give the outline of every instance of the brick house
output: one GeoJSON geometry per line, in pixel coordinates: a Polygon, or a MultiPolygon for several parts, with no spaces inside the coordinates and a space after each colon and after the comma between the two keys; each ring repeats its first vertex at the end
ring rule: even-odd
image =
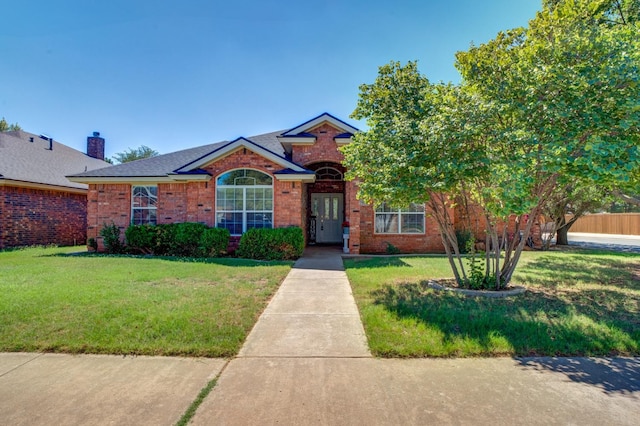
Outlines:
{"type": "Polygon", "coordinates": [[[88,185],[70,181],[65,175],[102,168],[111,164],[104,162],[104,139],[97,134],[88,138],[88,155],[62,144],[46,136],[39,136],[19,130],[20,131],[0,132],[0,249],[20,246],[53,244],[62,245],[84,244],[86,240],[87,195],[88,185]]]}
{"type": "Polygon", "coordinates": [[[210,226],[228,228],[235,242],[249,228],[300,226],[304,230],[308,244],[343,244],[343,222],[350,224],[348,246],[351,253],[384,253],[390,244],[405,252],[442,252],[443,248],[436,223],[425,215],[424,206],[416,204],[397,209],[382,205],[376,209],[356,199],[357,183],[344,180],[343,156],[337,148],[349,143],[357,129],[327,112],[290,129],[197,147],[97,170],[92,170],[67,177],[70,181],[89,185],[87,236],[96,238],[100,244],[99,232],[105,223],[114,223],[123,230],[131,224],[159,224],[177,222],[200,222],[210,226]]]}

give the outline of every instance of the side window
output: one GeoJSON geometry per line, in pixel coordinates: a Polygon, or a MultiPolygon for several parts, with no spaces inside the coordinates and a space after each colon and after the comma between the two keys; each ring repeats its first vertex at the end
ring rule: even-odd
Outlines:
{"type": "Polygon", "coordinates": [[[157,222],[157,186],[132,186],[132,207],[131,224],[138,225],[148,224],[155,225],[157,222]]]}

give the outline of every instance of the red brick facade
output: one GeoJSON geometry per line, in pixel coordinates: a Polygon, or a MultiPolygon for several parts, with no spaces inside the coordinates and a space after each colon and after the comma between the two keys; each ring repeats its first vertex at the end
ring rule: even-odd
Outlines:
{"type": "MultiPolygon", "coordinates": [[[[229,170],[244,168],[255,169],[271,175],[282,167],[256,154],[248,149],[242,148],[202,168],[213,176],[209,182],[158,183],[157,221],[159,224],[179,222],[198,222],[215,227],[216,178],[229,170]]],[[[131,194],[133,185],[154,185],[154,183],[140,183],[136,184],[90,184],[88,199],[88,237],[97,239],[102,248],[99,232],[105,224],[109,224],[113,221],[121,230],[122,235],[131,222],[131,194]]],[[[302,203],[304,188],[300,181],[281,181],[274,179],[273,189],[274,193],[274,227],[299,226],[305,228],[304,209],[302,203]]]]}
{"type": "Polygon", "coordinates": [[[84,244],[86,240],[87,199],[85,194],[8,186],[0,186],[0,217],[2,221],[0,227],[0,249],[19,246],[55,244],[60,245],[67,245],[84,244]]]}

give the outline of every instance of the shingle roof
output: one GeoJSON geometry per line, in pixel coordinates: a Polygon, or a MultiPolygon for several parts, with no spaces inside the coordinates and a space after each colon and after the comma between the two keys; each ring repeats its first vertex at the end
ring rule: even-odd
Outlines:
{"type": "MultiPolygon", "coordinates": [[[[235,142],[222,141],[216,143],[183,150],[118,165],[99,170],[89,171],[72,175],[70,177],[79,179],[86,178],[146,178],[165,177],[179,173],[193,173],[203,159],[213,157],[216,150],[223,152],[226,146],[235,142]]],[[[347,131],[357,131],[357,129],[327,113],[323,114],[298,126],[293,129],[277,131],[249,137],[236,139],[236,141],[241,139],[246,140],[267,150],[269,155],[274,154],[275,161],[284,166],[283,174],[286,174],[286,169],[302,169],[292,162],[278,138],[298,130],[303,131],[322,122],[327,121],[347,131]]],[[[346,132],[339,137],[346,137],[346,132]]]]}
{"type": "MultiPolygon", "coordinates": [[[[113,166],[105,169],[89,171],[73,175],[73,177],[157,177],[166,176],[183,167],[199,159],[229,143],[229,141],[222,141],[216,143],[200,146],[153,157],[134,161],[113,166]]],[[[265,148],[277,155],[285,157],[285,153],[283,148],[276,136],[280,135],[282,131],[273,132],[246,138],[260,146],[265,148]]]]}
{"type": "Polygon", "coordinates": [[[66,176],[73,174],[108,167],[109,163],[90,157],[86,154],[55,141],[52,142],[52,150],[49,149],[49,141],[41,138],[37,135],[22,131],[13,131],[9,132],[0,132],[0,181],[7,180],[81,189],[87,189],[88,185],[69,181],[66,176]]]}

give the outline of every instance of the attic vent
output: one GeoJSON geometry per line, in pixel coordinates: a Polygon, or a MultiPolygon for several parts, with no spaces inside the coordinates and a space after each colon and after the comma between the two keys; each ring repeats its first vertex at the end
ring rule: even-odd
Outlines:
{"type": "Polygon", "coordinates": [[[29,142],[34,142],[34,138],[32,137],[30,137],[29,140],[29,142]]]}

